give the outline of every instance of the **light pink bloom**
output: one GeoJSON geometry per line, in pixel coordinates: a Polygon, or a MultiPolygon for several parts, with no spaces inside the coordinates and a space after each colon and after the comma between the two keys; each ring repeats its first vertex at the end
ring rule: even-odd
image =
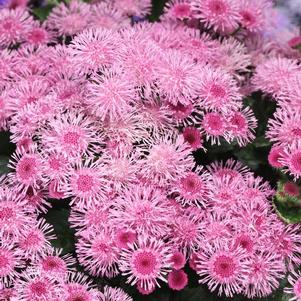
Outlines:
{"type": "Polygon", "coordinates": [[[23,253],[25,258],[29,260],[35,260],[42,256],[46,253],[51,249],[51,245],[50,241],[56,239],[53,228],[50,224],[46,223],[45,219],[40,218],[37,222],[27,229],[21,236],[18,241],[19,248],[23,253]]]}
{"type": "Polygon", "coordinates": [[[22,8],[17,8],[13,10],[4,8],[0,9],[0,46],[4,48],[12,45],[18,42],[22,42],[25,37],[26,31],[33,26],[33,20],[26,9],[22,8]]]}
{"type": "Polygon", "coordinates": [[[140,237],[137,243],[132,244],[129,249],[123,249],[120,256],[119,267],[122,273],[122,275],[127,276],[127,282],[134,286],[138,282],[141,287],[145,290],[150,290],[156,286],[160,287],[159,280],[167,282],[166,277],[167,274],[170,270],[169,260],[171,252],[169,248],[163,241],[156,239],[149,239],[146,237],[140,237]]]}
{"type": "Polygon", "coordinates": [[[89,28],[78,35],[73,39],[69,49],[72,60],[73,66],[76,67],[77,72],[80,73],[88,74],[94,71],[101,70],[103,67],[112,65],[115,59],[118,48],[118,44],[120,43],[120,39],[116,33],[110,30],[99,28],[89,28]]]}
{"type": "Polygon", "coordinates": [[[21,278],[17,281],[16,286],[16,290],[20,296],[24,301],[33,301],[52,300],[56,297],[60,287],[55,281],[55,279],[50,277],[46,275],[42,275],[36,272],[30,271],[24,271],[21,278]]]}
{"type": "Polygon", "coordinates": [[[122,117],[125,114],[132,111],[132,107],[137,97],[134,85],[128,78],[128,76],[122,68],[115,66],[113,68],[107,69],[100,75],[96,75],[92,77],[90,82],[87,87],[88,91],[87,103],[90,108],[91,112],[102,120],[108,119],[114,119],[122,117]]]}
{"type": "Polygon", "coordinates": [[[193,2],[195,12],[194,16],[200,18],[203,23],[208,27],[213,27],[215,31],[225,31],[229,32],[235,30],[238,26],[240,20],[238,2],[234,0],[207,0],[201,1],[202,0],[197,0],[193,2]]]}
{"type": "Polygon", "coordinates": [[[241,96],[239,93],[238,85],[237,84],[233,77],[222,69],[214,69],[210,67],[204,67],[201,71],[199,77],[199,81],[198,92],[200,99],[200,105],[206,110],[215,110],[225,112],[239,109],[241,106],[241,96]]]}
{"type": "Polygon", "coordinates": [[[161,186],[165,185],[171,182],[179,179],[185,171],[191,170],[194,165],[194,161],[191,155],[191,150],[188,144],[184,142],[183,137],[179,136],[171,135],[173,136],[164,136],[150,141],[150,144],[145,151],[147,154],[145,160],[141,160],[140,165],[141,163],[141,172],[142,176],[150,180],[154,183],[161,186]]]}
{"type": "Polygon", "coordinates": [[[150,236],[153,237],[163,237],[168,230],[168,223],[172,215],[172,210],[168,205],[163,190],[150,186],[148,187],[137,184],[131,186],[127,189],[124,189],[123,193],[115,199],[112,205],[112,209],[110,211],[110,220],[117,227],[124,226],[128,229],[141,234],[146,237],[150,236]]]}
{"type": "Polygon", "coordinates": [[[249,277],[247,286],[244,293],[248,298],[260,297],[261,298],[270,295],[273,291],[279,287],[280,281],[285,275],[286,270],[284,261],[278,254],[268,253],[260,253],[255,255],[252,259],[251,267],[249,273],[249,277]]]}
{"type": "Polygon", "coordinates": [[[57,30],[59,35],[71,36],[81,32],[83,30],[88,26],[91,17],[90,6],[86,3],[75,0],[73,0],[67,5],[62,3],[55,7],[51,12],[47,20],[47,26],[53,30],[57,30]]]}
{"type": "Polygon", "coordinates": [[[239,248],[234,250],[229,249],[227,245],[220,241],[213,244],[206,244],[198,254],[197,265],[197,272],[200,277],[199,282],[208,285],[210,291],[217,291],[219,295],[225,294],[228,297],[232,297],[233,295],[241,292],[244,285],[246,285],[248,277],[248,272],[250,268],[250,259],[245,251],[239,248]]]}
{"type": "Polygon", "coordinates": [[[105,276],[110,278],[115,276],[119,273],[117,264],[119,257],[119,249],[116,247],[114,238],[112,232],[104,230],[96,232],[89,231],[89,234],[79,240],[76,246],[77,257],[79,261],[91,275],[98,277],[103,277],[105,276]]]}
{"type": "Polygon", "coordinates": [[[162,59],[162,63],[158,66],[157,70],[158,84],[159,90],[162,95],[166,97],[166,100],[175,105],[179,102],[185,105],[192,103],[199,93],[198,89],[199,85],[199,80],[200,66],[194,63],[192,59],[184,55],[180,52],[174,51],[166,51],[162,59]]]}
{"type": "Polygon", "coordinates": [[[284,292],[288,294],[290,298],[289,300],[292,301],[296,301],[300,300],[301,296],[301,278],[300,271],[293,271],[288,277],[288,281],[291,286],[284,289],[284,292]]]}
{"type": "Polygon", "coordinates": [[[164,10],[165,12],[165,17],[173,19],[181,19],[179,20],[190,18],[192,14],[192,6],[189,0],[174,0],[172,1],[167,3],[164,10]]]}
{"type": "Polygon", "coordinates": [[[100,297],[100,301],[131,301],[134,300],[121,289],[117,288],[113,288],[106,286],[104,288],[104,292],[102,293],[100,297]]]}
{"type": "MultiPolygon", "coordinates": [[[[19,277],[19,270],[25,267],[25,263],[22,258],[22,253],[19,248],[15,245],[9,243],[7,244],[3,242],[1,242],[0,247],[0,287],[3,285],[7,285],[13,282],[17,278],[19,277]]],[[[2,296],[0,293],[0,297],[2,296]]]]}

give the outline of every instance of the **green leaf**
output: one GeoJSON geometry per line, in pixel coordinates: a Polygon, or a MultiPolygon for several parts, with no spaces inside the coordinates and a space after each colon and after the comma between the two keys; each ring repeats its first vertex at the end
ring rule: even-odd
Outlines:
{"type": "Polygon", "coordinates": [[[7,165],[9,161],[9,157],[7,156],[0,156],[0,175],[3,174],[5,174],[9,172],[9,167],[8,169],[7,165]]]}
{"type": "MultiPolygon", "coordinates": [[[[54,226],[54,231],[57,237],[57,239],[51,242],[54,247],[63,249],[63,254],[70,253],[75,253],[75,241],[74,230],[70,228],[70,225],[68,221],[70,210],[69,208],[51,208],[47,213],[45,217],[48,223],[54,226]]],[[[60,201],[65,202],[65,199],[60,201]]]]}
{"type": "Polygon", "coordinates": [[[289,195],[285,190],[284,185],[289,182],[288,180],[284,178],[284,179],[278,181],[277,184],[277,193],[275,194],[273,202],[275,210],[282,220],[283,219],[285,222],[290,223],[297,223],[301,221],[301,204],[300,191],[300,187],[301,186],[296,183],[292,183],[293,185],[297,185],[297,189],[299,189],[299,195],[293,196],[295,195],[289,195]]]}
{"type": "Polygon", "coordinates": [[[253,141],[253,145],[256,147],[269,147],[271,146],[271,142],[268,140],[263,136],[259,137],[258,137],[253,141]]]}
{"type": "Polygon", "coordinates": [[[274,199],[274,207],[279,217],[287,223],[297,223],[301,222],[301,207],[297,206],[288,206],[287,204],[280,202],[275,198],[274,199]]]}
{"type": "Polygon", "coordinates": [[[46,20],[48,16],[52,10],[59,2],[58,2],[55,0],[51,0],[49,4],[43,7],[34,8],[33,11],[34,15],[42,21],[46,20]]]}

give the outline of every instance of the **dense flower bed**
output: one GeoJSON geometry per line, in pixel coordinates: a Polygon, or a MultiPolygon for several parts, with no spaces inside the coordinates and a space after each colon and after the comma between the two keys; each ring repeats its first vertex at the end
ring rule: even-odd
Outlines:
{"type": "MultiPolygon", "coordinates": [[[[181,0],[167,2],[158,22],[148,22],[152,6],[149,0],[119,0],[88,3],[73,0],[67,3],[52,3],[40,9],[23,0],[0,1],[0,129],[9,134],[13,152],[0,180],[0,300],[49,301],[111,301],[156,300],[167,293],[175,297],[193,288],[206,287],[214,298],[240,296],[244,299],[270,297],[280,287],[293,300],[301,300],[301,235],[300,216],[293,221],[282,212],[283,208],[300,209],[300,193],[298,183],[301,173],[301,105],[300,38],[297,28],[268,0],[181,0]],[[270,167],[266,177],[257,176],[252,169],[261,160],[269,161],[270,167]],[[255,157],[248,161],[250,150],[260,148],[262,143],[270,152],[263,158],[255,157]],[[230,158],[220,162],[220,153],[229,149],[230,158]],[[44,21],[37,19],[45,16],[41,11],[50,13],[44,21]],[[63,228],[60,239],[57,234],[59,226],[63,228]],[[70,233],[74,233],[73,241],[68,241],[70,233]],[[61,219],[65,212],[68,223],[61,219]]],[[[256,172],[264,174],[259,166],[256,172]]]]}

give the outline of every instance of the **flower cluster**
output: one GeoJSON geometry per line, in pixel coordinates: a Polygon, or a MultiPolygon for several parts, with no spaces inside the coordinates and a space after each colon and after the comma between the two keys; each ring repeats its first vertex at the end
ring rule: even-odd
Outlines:
{"type": "Polygon", "coordinates": [[[257,88],[268,94],[272,95],[277,104],[277,109],[273,116],[269,121],[268,128],[266,135],[269,140],[274,143],[269,156],[269,161],[272,166],[276,168],[281,168],[292,175],[296,179],[300,178],[301,174],[301,107],[300,103],[301,89],[301,70],[297,59],[283,57],[281,58],[273,58],[265,61],[257,67],[254,78],[254,82],[257,88]]]}
{"type": "Polygon", "coordinates": [[[267,137],[277,144],[270,155],[270,161],[287,167],[296,178],[301,174],[300,132],[299,77],[298,52],[285,41],[280,42],[274,27],[281,28],[281,22],[269,15],[280,15],[268,0],[176,0],[168,3],[159,23],[138,22],[150,13],[151,5],[149,0],[119,0],[88,3],[73,0],[56,6],[41,24],[21,2],[13,5],[9,2],[0,11],[0,129],[9,131],[16,148],[9,161],[10,173],[0,178],[0,297],[5,300],[40,301],[132,301],[131,297],[120,289],[94,285],[91,279],[104,278],[109,280],[120,274],[143,295],[149,294],[166,282],[172,290],[183,290],[188,283],[187,267],[195,270],[201,284],[206,284],[211,291],[228,296],[242,294],[249,298],[267,296],[277,288],[281,279],[301,263],[301,230],[299,225],[286,225],[279,219],[270,202],[274,192],[269,184],[236,161],[216,162],[205,167],[196,164],[194,156],[196,150],[203,156],[210,145],[226,142],[242,147],[254,140],[257,121],[251,107],[244,104],[243,99],[257,89],[276,97],[280,106],[269,126],[267,137]],[[76,235],[75,258],[52,245],[56,238],[53,227],[44,218],[54,198],[71,205],[69,222],[76,235]],[[87,275],[77,272],[78,263],[87,275]]]}

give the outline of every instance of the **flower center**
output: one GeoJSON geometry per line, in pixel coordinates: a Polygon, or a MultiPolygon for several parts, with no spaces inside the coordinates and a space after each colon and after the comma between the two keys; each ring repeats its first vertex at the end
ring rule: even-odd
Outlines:
{"type": "Polygon", "coordinates": [[[63,137],[64,142],[68,144],[75,145],[77,145],[79,141],[80,135],[76,132],[67,132],[63,137]]]}
{"type": "Polygon", "coordinates": [[[139,253],[138,253],[134,261],[134,265],[138,273],[142,274],[143,275],[151,275],[155,270],[157,260],[153,253],[152,253],[148,251],[143,251],[139,253]]]}
{"type": "Polygon", "coordinates": [[[8,220],[14,217],[15,217],[16,213],[12,208],[9,208],[8,207],[0,209],[0,219],[3,220],[8,220]]]}
{"type": "Polygon", "coordinates": [[[224,255],[222,255],[217,257],[213,265],[214,271],[219,277],[224,278],[228,278],[234,275],[235,270],[236,266],[232,257],[224,255]]]}
{"type": "Polygon", "coordinates": [[[226,9],[226,7],[225,3],[219,0],[214,0],[210,2],[209,7],[209,8],[212,12],[213,13],[217,15],[221,15],[221,14],[225,13],[226,9]]]}
{"type": "Polygon", "coordinates": [[[33,158],[23,157],[19,162],[17,165],[17,171],[19,176],[23,179],[27,179],[34,175],[37,163],[35,159],[33,158]]]}
{"type": "Polygon", "coordinates": [[[42,281],[37,281],[31,284],[31,291],[37,296],[42,296],[47,294],[47,287],[46,283],[45,283],[42,281]]]}
{"type": "Polygon", "coordinates": [[[79,191],[84,192],[88,192],[92,190],[94,182],[93,179],[93,177],[88,175],[80,175],[77,180],[77,187],[79,191]]]}
{"type": "Polygon", "coordinates": [[[213,97],[220,98],[224,98],[226,94],[226,93],[225,89],[221,86],[216,84],[212,84],[210,90],[211,93],[213,97]]]}

